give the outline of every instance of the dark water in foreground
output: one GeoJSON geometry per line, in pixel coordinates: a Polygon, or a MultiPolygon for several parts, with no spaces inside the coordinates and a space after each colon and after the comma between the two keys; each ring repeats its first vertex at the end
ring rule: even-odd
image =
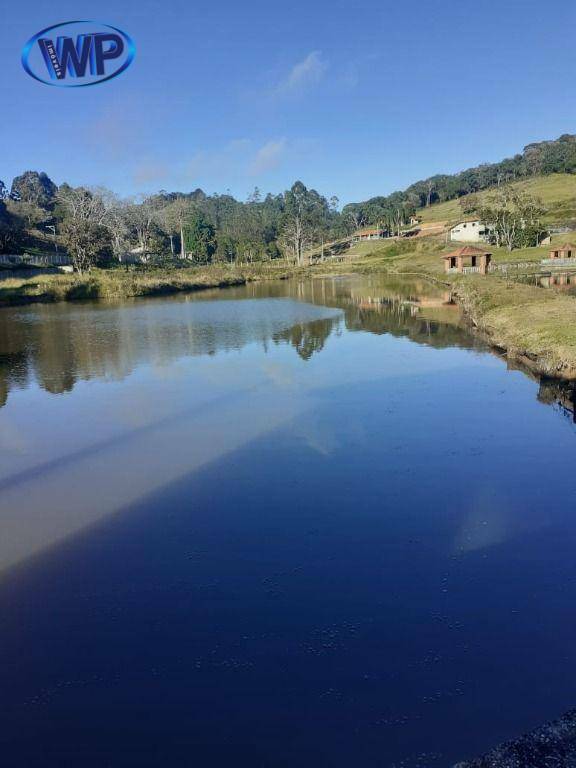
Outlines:
{"type": "Polygon", "coordinates": [[[461,327],[457,310],[427,286],[342,278],[270,285],[119,305],[38,306],[0,311],[0,750],[2,766],[217,766],[347,768],[351,766],[437,767],[475,755],[576,705],[576,605],[575,435],[570,397],[551,384],[541,385],[485,350],[461,327]]]}

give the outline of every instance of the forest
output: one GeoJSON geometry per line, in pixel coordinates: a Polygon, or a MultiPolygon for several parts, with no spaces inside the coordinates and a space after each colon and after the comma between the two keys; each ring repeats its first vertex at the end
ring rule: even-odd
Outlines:
{"type": "MultiPolygon", "coordinates": [[[[405,190],[340,207],[338,198],[325,196],[298,180],[285,192],[263,194],[257,187],[244,202],[228,194],[207,194],[199,188],[189,192],[171,192],[162,190],[155,194],[123,198],[108,189],[93,187],[73,187],[65,182],[58,187],[45,172],[27,171],[14,178],[10,188],[0,180],[0,253],[15,253],[38,250],[68,253],[77,271],[82,273],[94,266],[131,261],[182,260],[202,265],[213,263],[242,265],[284,258],[299,266],[305,263],[307,250],[343,239],[363,226],[377,226],[398,235],[418,210],[436,203],[464,197],[472,204],[477,192],[491,188],[499,190],[515,180],[554,173],[576,173],[576,136],[566,134],[556,140],[527,145],[521,154],[497,163],[485,164],[451,175],[437,175],[414,183],[405,190]]],[[[539,224],[528,236],[537,240],[540,230],[539,224]]],[[[477,211],[488,219],[491,211],[477,211]]],[[[464,204],[463,211],[471,209],[464,204]]]]}

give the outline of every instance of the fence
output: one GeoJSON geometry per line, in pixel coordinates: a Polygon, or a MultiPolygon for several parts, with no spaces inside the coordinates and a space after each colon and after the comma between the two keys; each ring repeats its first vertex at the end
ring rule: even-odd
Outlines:
{"type": "Polygon", "coordinates": [[[519,270],[517,269],[535,268],[539,269],[540,265],[539,262],[533,261],[526,262],[518,262],[495,264],[491,263],[488,268],[488,272],[501,272],[506,274],[510,271],[519,270]]]}
{"type": "Polygon", "coordinates": [[[544,266],[552,267],[553,266],[576,266],[576,258],[567,258],[563,259],[545,259],[540,262],[544,266]]]}
{"type": "Polygon", "coordinates": [[[459,273],[463,274],[480,273],[482,269],[478,266],[465,266],[460,269],[457,267],[452,267],[447,270],[447,274],[454,274],[459,273]]]}
{"type": "Polygon", "coordinates": [[[567,226],[556,226],[554,227],[549,227],[548,230],[549,234],[553,235],[566,234],[571,231],[569,227],[567,226]]]}
{"type": "Polygon", "coordinates": [[[16,267],[24,265],[29,266],[45,267],[54,266],[69,266],[71,262],[68,256],[63,254],[38,255],[23,253],[25,254],[0,254],[0,264],[5,266],[16,267]]]}

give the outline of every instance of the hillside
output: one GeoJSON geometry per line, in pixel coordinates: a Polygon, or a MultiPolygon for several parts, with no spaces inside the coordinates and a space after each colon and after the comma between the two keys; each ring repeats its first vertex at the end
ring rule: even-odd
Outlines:
{"type": "MultiPolygon", "coordinates": [[[[548,210],[544,219],[546,223],[555,224],[573,223],[576,219],[576,175],[568,174],[552,174],[548,176],[538,176],[512,183],[513,187],[517,188],[540,198],[548,210]]],[[[462,208],[460,202],[468,196],[418,209],[417,214],[424,222],[444,221],[454,223],[463,217],[462,208]]],[[[477,194],[478,198],[482,199],[494,192],[493,187],[477,194]]]]}
{"type": "Polygon", "coordinates": [[[555,140],[538,142],[525,146],[522,153],[495,163],[485,163],[454,174],[439,174],[415,182],[403,190],[399,190],[385,196],[376,196],[364,201],[346,205],[342,211],[358,225],[384,224],[393,230],[397,228],[399,218],[406,225],[414,212],[426,209],[426,220],[451,221],[460,216],[457,201],[473,193],[482,193],[507,183],[525,184],[528,191],[539,193],[551,209],[546,220],[551,223],[576,222],[576,193],[572,190],[571,178],[576,179],[576,135],[564,134],[555,140]],[[434,210],[430,204],[439,204],[434,210]]]}

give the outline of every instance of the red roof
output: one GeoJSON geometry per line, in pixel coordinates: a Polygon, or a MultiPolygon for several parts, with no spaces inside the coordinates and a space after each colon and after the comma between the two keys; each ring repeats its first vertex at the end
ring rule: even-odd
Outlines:
{"type": "Polygon", "coordinates": [[[458,249],[443,256],[444,259],[465,256],[488,255],[492,255],[490,251],[482,250],[472,246],[465,246],[458,249]]]}

